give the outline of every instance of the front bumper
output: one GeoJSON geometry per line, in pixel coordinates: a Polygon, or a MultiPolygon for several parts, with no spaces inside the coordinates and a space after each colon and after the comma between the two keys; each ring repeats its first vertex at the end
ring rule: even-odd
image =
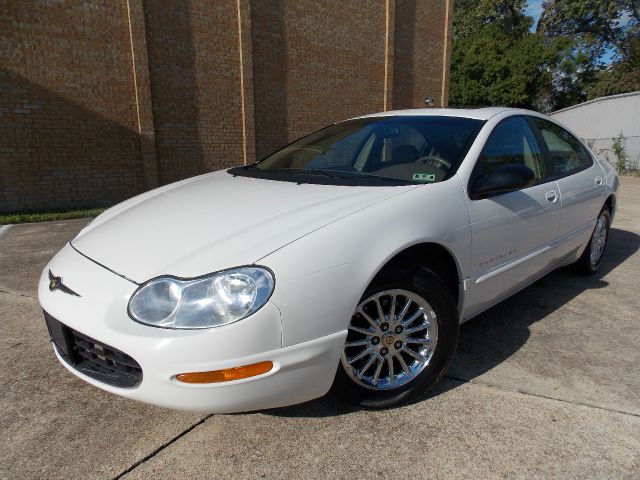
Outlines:
{"type": "Polygon", "coordinates": [[[303,402],[324,395],[331,386],[346,336],[346,330],[310,341],[282,348],[281,318],[278,307],[270,302],[253,315],[239,322],[208,330],[172,330],[149,327],[132,321],[127,314],[127,302],[138,285],[113,273],[81,255],[68,245],[54,257],[44,270],[39,283],[39,300],[44,310],[70,328],[126,353],[139,363],[143,372],[142,382],[136,388],[119,388],[91,378],[72,367],[55,351],[62,364],[77,376],[106,391],[155,405],[184,410],[225,413],[271,408],[303,402]],[[186,384],[175,380],[176,374],[219,370],[262,362],[273,361],[273,369],[259,376],[229,382],[209,384],[186,384]],[[64,284],[78,293],[79,297],[59,291],[49,291],[48,270],[61,277],[64,284]]]}

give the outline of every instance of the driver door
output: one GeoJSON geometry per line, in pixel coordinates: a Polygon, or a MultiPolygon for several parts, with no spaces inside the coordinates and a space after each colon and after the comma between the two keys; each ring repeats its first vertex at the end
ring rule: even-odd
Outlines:
{"type": "Polygon", "coordinates": [[[526,120],[521,117],[509,117],[497,125],[490,136],[477,162],[469,183],[481,176],[488,176],[498,167],[510,163],[524,165],[534,171],[536,184],[528,188],[484,198],[474,198],[471,187],[468,203],[471,226],[472,244],[468,301],[465,310],[465,316],[470,317],[498,302],[534,280],[555,265],[553,243],[558,236],[560,215],[560,198],[557,184],[553,181],[546,181],[546,167],[541,149],[526,120]]]}

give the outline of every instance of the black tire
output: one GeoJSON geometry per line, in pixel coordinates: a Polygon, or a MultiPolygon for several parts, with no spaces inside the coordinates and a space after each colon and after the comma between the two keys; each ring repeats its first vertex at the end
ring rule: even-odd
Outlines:
{"type": "Polygon", "coordinates": [[[436,314],[438,333],[436,347],[426,367],[414,378],[406,384],[389,390],[375,390],[359,385],[347,374],[341,360],[332,389],[337,395],[351,402],[370,409],[384,409],[397,407],[422,399],[439,382],[449,367],[457,346],[459,327],[456,304],[451,293],[443,281],[432,271],[423,267],[419,268],[407,265],[383,273],[365,292],[359,303],[377,293],[393,289],[401,289],[416,294],[426,300],[436,314]]]}
{"type": "Polygon", "coordinates": [[[606,229],[605,243],[601,254],[596,262],[592,262],[591,256],[592,246],[594,241],[594,237],[597,227],[597,222],[592,233],[590,240],[581,256],[572,266],[575,272],[587,276],[595,274],[599,269],[605,254],[608,242],[611,219],[609,208],[605,205],[598,216],[598,220],[602,217],[606,223],[605,229],[606,229]]]}

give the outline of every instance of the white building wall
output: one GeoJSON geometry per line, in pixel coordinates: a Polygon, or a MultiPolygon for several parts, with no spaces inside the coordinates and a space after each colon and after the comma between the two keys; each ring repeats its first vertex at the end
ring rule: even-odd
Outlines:
{"type": "Polygon", "coordinates": [[[573,131],[588,143],[594,152],[615,165],[618,161],[612,149],[613,139],[622,133],[625,138],[625,146],[628,159],[624,168],[636,170],[640,169],[640,91],[631,93],[616,95],[597,99],[551,113],[550,115],[573,131]]]}

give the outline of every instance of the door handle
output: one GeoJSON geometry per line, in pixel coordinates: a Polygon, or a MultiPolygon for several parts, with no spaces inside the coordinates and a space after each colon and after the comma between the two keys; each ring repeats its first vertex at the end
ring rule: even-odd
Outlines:
{"type": "Polygon", "coordinates": [[[545,197],[549,202],[554,203],[555,203],[557,199],[557,195],[555,191],[550,191],[545,194],[545,197]]]}
{"type": "Polygon", "coordinates": [[[603,181],[602,177],[598,176],[593,180],[595,180],[595,184],[598,186],[602,186],[603,182],[603,181]]]}

